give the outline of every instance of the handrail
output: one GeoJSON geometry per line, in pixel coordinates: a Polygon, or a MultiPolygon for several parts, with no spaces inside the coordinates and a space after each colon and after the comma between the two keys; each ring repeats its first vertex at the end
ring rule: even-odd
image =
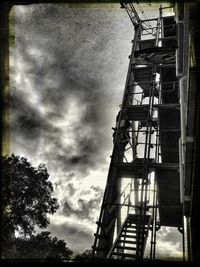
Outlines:
{"type": "Polygon", "coordinates": [[[183,163],[182,150],[182,141],[180,137],[179,142],[179,162],[180,178],[180,203],[183,203],[184,193],[184,167],[183,163]]]}
{"type": "MultiPolygon", "coordinates": [[[[131,186],[131,183],[128,183],[127,185],[121,193],[113,204],[113,207],[116,203],[117,205],[117,203],[120,199],[122,196],[123,194],[124,196],[126,189],[129,187],[127,186],[131,186]]],[[[108,211],[109,213],[112,208],[111,206],[111,209],[107,209],[108,211]]]]}
{"type": "MultiPolygon", "coordinates": [[[[100,224],[102,223],[103,215],[103,210],[102,208],[98,224],[98,226],[96,234],[94,243],[94,247],[96,247],[97,241],[97,236],[99,235],[100,229],[100,224]]],[[[131,183],[128,183],[126,187],[125,187],[123,191],[111,207],[111,209],[106,208],[108,209],[106,210],[110,213],[111,213],[116,206],[117,202],[119,199],[125,192],[129,185],[131,185],[131,183]],[[111,210],[112,208],[112,211],[111,210]]],[[[103,226],[103,230],[106,234],[108,232],[115,221],[116,218],[118,214],[121,209],[122,205],[118,210],[114,217],[113,218],[110,224],[107,228],[106,230],[103,226]]],[[[125,199],[123,204],[124,204],[128,196],[127,194],[127,197],[125,199]]],[[[105,196],[106,194],[107,189],[106,187],[105,196]]],[[[104,205],[106,205],[105,203],[104,205]]]]}
{"type": "Polygon", "coordinates": [[[184,83],[187,83],[187,76],[185,76],[180,79],[180,104],[181,110],[180,108],[181,113],[180,111],[181,123],[181,132],[182,144],[185,145],[186,143],[186,132],[185,117],[187,114],[186,110],[185,109],[186,105],[185,104],[185,90],[187,89],[187,85],[184,83]]]}
{"type": "Polygon", "coordinates": [[[128,217],[129,216],[127,216],[124,221],[122,225],[121,230],[118,234],[116,239],[109,251],[106,258],[110,258],[110,257],[112,253],[113,249],[115,246],[121,234],[126,223],[126,221],[128,217]]]}
{"type": "MultiPolygon", "coordinates": [[[[118,209],[116,215],[115,213],[115,218],[114,216],[111,222],[107,228],[106,231],[104,227],[104,232],[107,234],[114,223],[116,218],[118,217],[116,216],[120,213],[119,212],[126,201],[128,199],[129,195],[127,195],[125,199],[123,204],[119,206],[121,207],[118,209]]],[[[115,204],[113,204],[114,209],[116,206],[117,205],[119,205],[117,203],[115,204]]]]}
{"type": "Polygon", "coordinates": [[[156,38],[156,47],[160,46],[159,45],[159,40],[161,25],[161,18],[159,17],[157,21],[157,25],[156,38]]]}

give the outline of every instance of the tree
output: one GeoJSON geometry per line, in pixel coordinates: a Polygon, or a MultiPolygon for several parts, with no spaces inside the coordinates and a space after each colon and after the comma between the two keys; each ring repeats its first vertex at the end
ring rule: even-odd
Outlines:
{"type": "Polygon", "coordinates": [[[59,261],[68,260],[72,254],[72,252],[68,247],[67,249],[66,244],[64,240],[58,240],[57,236],[52,238],[50,235],[50,232],[44,231],[39,234],[35,235],[32,235],[28,238],[17,238],[15,242],[15,247],[16,251],[15,256],[17,258],[24,259],[28,259],[53,260],[59,261]]]}
{"type": "Polygon", "coordinates": [[[15,230],[19,231],[21,235],[28,236],[32,235],[36,226],[44,229],[49,224],[49,220],[46,214],[54,214],[58,208],[57,198],[52,198],[53,188],[52,184],[48,179],[49,175],[44,164],[40,164],[37,168],[32,167],[26,158],[16,156],[13,154],[10,156],[1,157],[1,172],[2,178],[1,185],[2,183],[1,198],[1,216],[2,248],[7,249],[10,247],[14,239],[14,234],[15,230]]]}
{"type": "Polygon", "coordinates": [[[77,254],[74,258],[75,261],[87,262],[92,260],[92,250],[87,250],[85,251],[81,254],[77,254]]]}

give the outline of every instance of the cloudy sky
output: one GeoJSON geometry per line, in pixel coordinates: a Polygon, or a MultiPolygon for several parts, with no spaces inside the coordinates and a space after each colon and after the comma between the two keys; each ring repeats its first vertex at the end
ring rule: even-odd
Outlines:
{"type": "MultiPolygon", "coordinates": [[[[97,221],[112,150],[112,131],[111,127],[115,125],[115,117],[121,103],[131,49],[131,42],[134,33],[132,24],[125,11],[121,9],[119,4],[100,4],[80,6],[64,4],[39,4],[26,6],[17,6],[13,8],[12,13],[14,20],[15,44],[10,47],[10,79],[11,107],[10,111],[11,151],[18,155],[26,157],[35,167],[45,162],[55,189],[55,195],[58,199],[60,204],[59,211],[51,217],[51,223],[49,228],[53,235],[66,240],[68,246],[77,253],[91,248],[97,221]]],[[[176,256],[180,254],[180,234],[176,232],[176,236],[170,237],[171,230],[163,228],[158,234],[160,244],[158,250],[165,251],[165,255],[176,256]]]]}

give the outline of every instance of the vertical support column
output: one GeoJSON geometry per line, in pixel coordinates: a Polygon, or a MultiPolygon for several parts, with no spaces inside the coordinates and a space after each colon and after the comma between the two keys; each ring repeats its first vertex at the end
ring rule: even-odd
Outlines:
{"type": "Polygon", "coordinates": [[[10,153],[9,138],[9,13],[11,9],[12,5],[13,4],[6,3],[4,2],[0,4],[0,28],[1,26],[0,35],[0,65],[1,63],[0,72],[1,77],[0,80],[0,99],[1,103],[0,107],[1,115],[0,113],[1,125],[1,151],[3,155],[9,154],[10,153]]]}
{"type": "Polygon", "coordinates": [[[106,190],[106,195],[102,205],[103,210],[102,211],[102,218],[100,218],[99,222],[100,230],[99,235],[100,235],[98,244],[97,245],[98,251],[97,249],[96,257],[102,258],[106,258],[107,255],[112,245],[113,241],[114,231],[115,229],[116,209],[112,210],[114,211],[109,212],[109,208],[112,205],[107,203],[114,203],[120,194],[120,189],[121,191],[120,184],[120,178],[117,176],[116,169],[112,169],[108,178],[106,190]]]}

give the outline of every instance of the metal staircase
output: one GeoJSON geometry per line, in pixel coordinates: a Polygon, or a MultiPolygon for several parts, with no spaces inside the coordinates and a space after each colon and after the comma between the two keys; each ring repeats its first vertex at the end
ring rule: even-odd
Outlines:
{"type": "Polygon", "coordinates": [[[136,259],[136,255],[137,253],[141,256],[143,256],[146,242],[148,235],[150,225],[151,221],[151,216],[149,215],[145,215],[144,226],[140,225],[139,223],[139,215],[135,214],[129,214],[125,220],[125,221],[117,238],[109,252],[107,256],[108,259],[136,259]],[[143,234],[144,238],[142,238],[142,235],[138,233],[142,232],[141,231],[142,226],[143,228],[143,234]],[[144,244],[141,243],[144,242],[144,244]]]}

